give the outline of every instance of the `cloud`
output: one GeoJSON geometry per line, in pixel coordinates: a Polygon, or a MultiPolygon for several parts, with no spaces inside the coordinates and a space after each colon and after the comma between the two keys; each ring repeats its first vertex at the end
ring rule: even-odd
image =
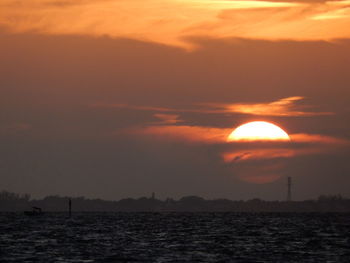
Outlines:
{"type": "Polygon", "coordinates": [[[224,162],[237,162],[264,159],[290,158],[303,155],[307,155],[329,153],[341,148],[350,146],[350,140],[323,135],[313,134],[290,134],[291,142],[270,142],[266,143],[250,142],[235,142],[234,145],[239,145],[239,149],[223,153],[224,162]]]}
{"type": "Polygon", "coordinates": [[[330,40],[340,38],[349,38],[350,34],[347,28],[350,22],[348,7],[348,1],[327,2],[323,1],[243,1],[211,0],[80,0],[34,0],[28,1],[2,0],[0,6],[0,25],[5,26],[10,32],[27,32],[45,34],[59,34],[101,36],[109,36],[115,38],[128,38],[182,47],[189,49],[196,45],[190,41],[189,36],[206,36],[218,38],[234,37],[268,39],[277,40],[284,39],[307,40],[330,40]],[[327,18],[327,23],[322,22],[327,18]]]}
{"type": "Polygon", "coordinates": [[[330,154],[350,145],[350,141],[329,136],[310,134],[290,134],[292,140],[287,142],[283,141],[267,142],[262,141],[258,142],[228,142],[227,137],[233,130],[229,128],[223,128],[177,125],[157,125],[159,126],[137,127],[121,131],[131,136],[146,137],[156,140],[162,140],[210,146],[212,151],[222,158],[222,164],[228,166],[237,177],[241,180],[252,183],[268,183],[274,181],[283,176],[284,169],[288,160],[301,156],[306,156],[324,154],[330,154]]]}
{"type": "Polygon", "coordinates": [[[127,104],[120,103],[122,104],[104,103],[95,103],[90,105],[91,108],[107,108],[126,109],[135,110],[146,111],[165,112],[174,112],[177,110],[173,109],[164,107],[144,106],[140,106],[127,104]]]}
{"type": "Polygon", "coordinates": [[[107,104],[101,103],[93,104],[92,107],[101,108],[122,108],[136,110],[162,112],[182,112],[203,113],[226,114],[230,113],[237,114],[246,114],[258,116],[293,116],[302,117],[326,115],[332,115],[332,112],[315,112],[305,110],[312,107],[311,106],[305,105],[298,105],[297,102],[301,101],[305,97],[297,96],[280,99],[276,101],[264,103],[234,103],[230,104],[220,103],[200,103],[191,108],[179,108],[181,109],[149,106],[140,106],[124,104],[107,104]]]}
{"type": "MultiPolygon", "coordinates": [[[[350,145],[350,140],[323,135],[313,134],[306,134],[302,133],[296,134],[289,134],[291,141],[228,141],[228,137],[233,130],[232,128],[204,127],[200,126],[180,125],[154,125],[151,126],[122,129],[121,132],[126,134],[137,135],[151,136],[157,139],[162,139],[194,143],[209,144],[224,144],[233,146],[239,149],[239,155],[233,153],[235,152],[231,152],[223,159],[232,161],[233,159],[240,160],[256,159],[283,157],[291,157],[299,154],[306,154],[318,152],[323,152],[319,149],[329,149],[333,147],[345,147],[350,145]],[[312,146],[308,150],[304,150],[309,146],[312,146]],[[242,152],[242,148],[247,150],[242,152]],[[314,146],[320,146],[318,148],[314,146]]],[[[166,121],[161,124],[167,124],[166,121]]]]}
{"type": "Polygon", "coordinates": [[[313,16],[312,19],[317,20],[321,20],[340,19],[345,19],[350,17],[350,2],[347,0],[343,1],[328,1],[324,4],[328,7],[324,12],[322,12],[313,16]]]}
{"type": "Polygon", "coordinates": [[[160,121],[155,123],[162,124],[168,124],[166,125],[174,124],[182,122],[183,121],[179,119],[179,115],[173,114],[165,114],[157,113],[159,114],[154,114],[154,118],[155,117],[161,120],[160,121]]]}
{"type": "Polygon", "coordinates": [[[243,150],[228,152],[222,154],[224,161],[228,163],[233,163],[245,161],[258,160],[268,159],[287,158],[293,157],[297,154],[296,153],[293,149],[283,148],[276,148],[272,149],[255,149],[243,150]]]}
{"type": "Polygon", "coordinates": [[[121,132],[128,134],[140,136],[141,135],[146,136],[150,136],[156,139],[161,139],[179,141],[193,143],[201,143],[199,144],[207,143],[211,144],[216,143],[221,143],[225,142],[228,135],[231,131],[231,129],[226,129],[210,127],[191,126],[181,125],[183,126],[169,125],[162,126],[137,127],[129,129],[125,129],[121,132]]]}
{"type": "Polygon", "coordinates": [[[141,126],[122,130],[122,133],[143,138],[149,138],[153,140],[161,140],[185,143],[185,144],[206,145],[210,146],[217,156],[220,156],[223,165],[227,166],[240,179],[247,182],[264,183],[271,182],[279,178],[283,175],[283,170],[286,161],[301,156],[306,156],[322,154],[327,154],[335,152],[339,149],[350,145],[348,140],[325,135],[301,133],[289,134],[291,141],[249,141],[228,141],[228,137],[234,129],[230,128],[208,127],[191,124],[191,121],[186,121],[186,126],[184,120],[180,119],[180,113],[192,113],[225,115],[230,114],[242,114],[260,116],[299,117],[307,117],[334,114],[330,112],[311,111],[312,107],[310,105],[298,104],[305,97],[297,96],[280,99],[276,101],[261,103],[232,103],[228,104],[220,103],[203,103],[192,105],[192,108],[168,108],[153,106],[140,106],[124,104],[95,104],[94,107],[102,107],[133,110],[151,112],[154,116],[162,121],[150,123],[146,126],[141,126]]]}
{"type": "Polygon", "coordinates": [[[315,143],[324,144],[343,145],[347,145],[349,144],[349,140],[338,138],[334,138],[336,137],[322,135],[314,134],[306,134],[300,133],[298,134],[291,134],[290,136],[292,141],[299,143],[315,143]]]}
{"type": "Polygon", "coordinates": [[[333,113],[329,112],[311,112],[305,111],[305,108],[308,108],[308,106],[299,106],[295,103],[304,99],[304,97],[296,96],[294,97],[289,97],[278,100],[273,102],[265,103],[248,103],[226,104],[207,104],[208,107],[215,108],[218,112],[229,113],[237,113],[254,115],[259,116],[306,116],[329,115],[333,113]]]}

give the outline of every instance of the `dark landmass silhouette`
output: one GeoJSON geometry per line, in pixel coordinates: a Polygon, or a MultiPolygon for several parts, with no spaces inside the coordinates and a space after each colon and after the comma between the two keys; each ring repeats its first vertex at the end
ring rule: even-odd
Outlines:
{"type": "Polygon", "coordinates": [[[224,199],[207,200],[197,196],[187,196],[177,200],[168,198],[164,201],[156,199],[153,194],[151,198],[143,197],[137,199],[131,198],[122,199],[118,201],[109,201],[98,199],[88,199],[84,197],[70,197],[48,196],[40,200],[32,199],[29,194],[21,195],[5,191],[0,192],[0,212],[21,212],[31,210],[32,207],[39,207],[45,212],[68,212],[69,206],[69,200],[71,199],[73,212],[350,212],[350,199],[342,197],[341,195],[322,195],[316,200],[294,201],[265,201],[257,198],[245,201],[236,201],[224,199]]]}

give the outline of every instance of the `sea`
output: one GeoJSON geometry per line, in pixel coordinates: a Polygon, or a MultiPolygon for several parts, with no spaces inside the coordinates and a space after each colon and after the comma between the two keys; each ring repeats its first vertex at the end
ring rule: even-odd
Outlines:
{"type": "Polygon", "coordinates": [[[22,213],[0,213],[0,262],[151,262],[350,262],[350,214],[306,213],[178,213],[163,212],[161,213],[73,213],[71,218],[65,213],[48,213],[38,216],[27,216],[22,213]]]}

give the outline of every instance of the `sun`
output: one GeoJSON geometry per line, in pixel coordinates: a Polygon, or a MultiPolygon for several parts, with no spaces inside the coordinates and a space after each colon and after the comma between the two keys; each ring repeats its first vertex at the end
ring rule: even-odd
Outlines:
{"type": "Polygon", "coordinates": [[[281,128],[274,124],[268,122],[262,121],[253,121],[255,122],[250,122],[242,125],[233,130],[231,134],[227,137],[227,141],[231,142],[232,141],[266,141],[264,140],[271,141],[290,141],[289,135],[281,128]]]}

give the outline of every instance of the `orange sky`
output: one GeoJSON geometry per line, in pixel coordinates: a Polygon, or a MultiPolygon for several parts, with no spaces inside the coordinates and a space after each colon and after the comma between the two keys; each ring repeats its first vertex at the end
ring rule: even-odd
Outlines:
{"type": "Polygon", "coordinates": [[[291,176],[298,185],[298,198],[302,199],[328,193],[349,195],[350,113],[350,20],[350,1],[316,1],[306,0],[283,2],[276,1],[163,0],[0,0],[0,178],[4,189],[17,192],[28,192],[37,197],[48,194],[81,195],[100,198],[115,199],[130,196],[136,197],[154,191],[162,197],[180,197],[187,194],[238,199],[254,198],[281,199],[286,176],[291,176]],[[278,125],[290,135],[292,142],[275,144],[227,142],[227,136],[238,126],[251,121],[267,121],[278,125]]]}
{"type": "Polygon", "coordinates": [[[267,39],[318,40],[331,40],[350,37],[350,5],[349,1],[303,1],[299,2],[257,1],[201,0],[32,0],[28,1],[2,0],[0,6],[0,24],[12,32],[36,32],[44,34],[65,34],[99,36],[105,35],[116,38],[123,37],[191,48],[193,44],[189,38],[201,36],[218,38],[235,37],[267,39]]]}

